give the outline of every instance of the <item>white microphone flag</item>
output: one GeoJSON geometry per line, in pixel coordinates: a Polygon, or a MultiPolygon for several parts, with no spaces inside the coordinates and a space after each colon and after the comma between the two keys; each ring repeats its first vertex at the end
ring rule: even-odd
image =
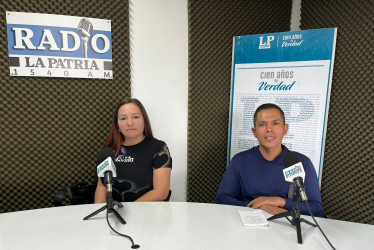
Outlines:
{"type": "Polygon", "coordinates": [[[101,163],[97,166],[97,171],[98,177],[104,177],[104,173],[107,171],[111,171],[113,177],[117,177],[116,172],[116,168],[114,163],[112,159],[112,157],[108,157],[101,163]]]}
{"type": "Polygon", "coordinates": [[[294,178],[298,177],[302,177],[304,182],[305,178],[305,172],[303,166],[301,162],[299,162],[287,168],[283,169],[283,173],[286,181],[289,182],[293,182],[294,178]]]}

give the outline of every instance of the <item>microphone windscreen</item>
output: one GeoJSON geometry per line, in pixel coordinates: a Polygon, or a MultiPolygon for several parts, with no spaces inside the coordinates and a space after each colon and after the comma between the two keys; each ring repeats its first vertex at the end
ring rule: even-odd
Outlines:
{"type": "Polygon", "coordinates": [[[110,158],[114,159],[115,154],[113,150],[114,149],[108,148],[104,148],[100,150],[97,160],[97,164],[95,165],[98,165],[102,163],[103,161],[109,157],[112,157],[110,158]]]}
{"type": "Polygon", "coordinates": [[[287,168],[296,164],[300,162],[301,162],[301,160],[298,154],[298,153],[291,151],[289,151],[289,152],[285,154],[283,161],[285,168],[287,168]]]}

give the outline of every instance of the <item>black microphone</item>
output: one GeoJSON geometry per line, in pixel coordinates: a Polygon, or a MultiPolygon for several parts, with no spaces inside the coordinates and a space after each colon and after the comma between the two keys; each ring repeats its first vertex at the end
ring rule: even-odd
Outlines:
{"type": "Polygon", "coordinates": [[[283,171],[285,178],[285,180],[289,182],[293,182],[296,186],[297,190],[299,191],[300,197],[303,202],[307,202],[307,196],[305,192],[304,180],[305,178],[305,172],[300,158],[297,152],[289,151],[284,157],[283,161],[285,168],[283,171]]]}
{"type": "Polygon", "coordinates": [[[128,238],[132,244],[131,248],[136,249],[140,247],[139,245],[135,244],[133,240],[130,236],[122,234],[117,231],[110,225],[108,217],[108,213],[113,213],[122,224],[126,224],[126,222],[121,216],[113,207],[116,205],[119,207],[124,207],[120,202],[113,200],[112,193],[113,177],[117,177],[115,165],[113,159],[114,161],[115,154],[113,150],[109,148],[103,148],[99,153],[97,161],[97,173],[99,178],[104,176],[104,184],[107,188],[107,204],[102,208],[98,210],[83,219],[85,220],[93,216],[107,208],[106,219],[109,226],[115,233],[121,236],[128,238]]]}

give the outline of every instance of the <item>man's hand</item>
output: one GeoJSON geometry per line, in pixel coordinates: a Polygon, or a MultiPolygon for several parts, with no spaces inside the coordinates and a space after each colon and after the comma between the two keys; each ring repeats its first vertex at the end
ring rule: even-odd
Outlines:
{"type": "Polygon", "coordinates": [[[288,211],[284,209],[276,206],[270,205],[264,205],[259,208],[267,212],[272,215],[274,215],[282,213],[288,211]]]}
{"type": "Polygon", "coordinates": [[[256,209],[259,208],[260,208],[265,205],[271,205],[276,207],[283,208],[285,205],[285,199],[280,197],[273,197],[261,196],[251,201],[247,206],[247,207],[251,207],[256,209]]]}

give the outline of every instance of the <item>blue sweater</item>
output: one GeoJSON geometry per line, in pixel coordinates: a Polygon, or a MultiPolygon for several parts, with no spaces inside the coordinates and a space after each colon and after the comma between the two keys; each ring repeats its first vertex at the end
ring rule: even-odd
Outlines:
{"type": "MultiPolygon", "coordinates": [[[[282,144],[283,152],[272,161],[268,161],[262,156],[258,146],[237,154],[232,159],[224,175],[216,197],[216,203],[241,206],[245,206],[254,199],[263,196],[273,196],[285,198],[286,201],[284,209],[291,211],[295,206],[295,201],[288,198],[289,182],[285,181],[283,173],[284,166],[283,161],[284,156],[289,150],[282,144]]],[[[314,216],[323,217],[323,209],[317,176],[313,165],[309,158],[299,153],[305,172],[305,179],[304,184],[310,208],[314,216]]],[[[299,202],[300,214],[310,215],[304,203],[299,202]]]]}

